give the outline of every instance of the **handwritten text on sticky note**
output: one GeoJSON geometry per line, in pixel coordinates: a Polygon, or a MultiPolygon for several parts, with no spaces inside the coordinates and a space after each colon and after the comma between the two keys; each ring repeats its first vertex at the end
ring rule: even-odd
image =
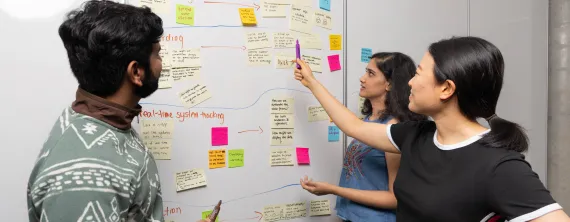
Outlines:
{"type": "Polygon", "coordinates": [[[195,12],[194,7],[177,4],[176,7],[176,23],[179,24],[183,24],[187,25],[194,26],[194,18],[195,12]]]}
{"type": "Polygon", "coordinates": [[[308,108],[308,120],[309,122],[322,121],[328,120],[330,119],[324,108],[321,106],[311,106],[309,107],[308,108]]]}
{"type": "Polygon", "coordinates": [[[331,213],[330,204],[329,200],[312,200],[310,203],[310,216],[315,216],[330,215],[331,213]]]}
{"type": "Polygon", "coordinates": [[[315,72],[322,73],[322,62],[321,57],[318,56],[302,55],[302,59],[308,64],[312,71],[315,72]]]}
{"type": "Polygon", "coordinates": [[[314,16],[314,21],[316,25],[330,30],[332,29],[332,17],[330,14],[330,13],[323,11],[315,11],[314,16]]]}
{"type": "Polygon", "coordinates": [[[201,58],[200,48],[196,48],[194,49],[172,49],[169,53],[170,56],[172,60],[171,62],[171,66],[172,68],[193,67],[200,67],[201,65],[201,58]]]}
{"type": "Polygon", "coordinates": [[[328,56],[328,60],[329,66],[331,72],[334,71],[340,70],[341,68],[340,61],[338,53],[337,55],[332,55],[328,56]]]}
{"type": "Polygon", "coordinates": [[[172,120],[142,120],[141,123],[141,130],[142,138],[143,140],[156,139],[172,139],[173,137],[174,123],[172,120]]]}
{"type": "Polygon", "coordinates": [[[211,140],[212,146],[219,146],[228,145],[228,127],[213,127],[211,130],[211,140]]]}
{"type": "Polygon", "coordinates": [[[290,166],[294,165],[293,156],[293,149],[291,148],[273,148],[271,149],[270,158],[270,162],[271,166],[290,166]]]}
{"type": "Polygon", "coordinates": [[[156,160],[170,160],[171,158],[171,139],[153,139],[149,140],[145,140],[143,141],[145,146],[150,150],[153,156],[156,160]]]}
{"type": "Polygon", "coordinates": [[[241,19],[243,25],[245,26],[249,26],[256,25],[257,23],[257,22],[254,10],[253,8],[239,8],[240,19],[241,19]]]}
{"type": "Polygon", "coordinates": [[[361,51],[361,62],[368,63],[370,60],[371,55],[372,57],[372,49],[368,48],[362,48],[361,51]]]}
{"type": "Polygon", "coordinates": [[[294,139],[294,129],[272,129],[271,132],[271,141],[270,145],[275,146],[286,146],[293,145],[294,139]]]}
{"type": "Polygon", "coordinates": [[[311,14],[309,8],[305,8],[297,5],[292,5],[291,7],[290,26],[290,30],[291,30],[304,33],[311,33],[311,14]]]}
{"type": "Polygon", "coordinates": [[[194,170],[190,170],[176,173],[175,177],[176,181],[176,190],[177,192],[207,185],[206,178],[203,169],[192,169],[194,170]]]}
{"type": "Polygon", "coordinates": [[[330,142],[334,142],[339,141],[340,131],[338,127],[336,126],[328,126],[328,141],[330,142]]]}
{"type": "Polygon", "coordinates": [[[310,164],[309,148],[308,150],[308,148],[298,147],[297,146],[296,151],[298,164],[310,164]]]}
{"type": "Polygon", "coordinates": [[[244,149],[231,149],[233,150],[228,150],[228,158],[229,168],[242,167],[244,166],[244,149]]]}
{"type": "Polygon", "coordinates": [[[197,105],[210,98],[211,98],[211,95],[206,86],[201,84],[196,84],[185,90],[179,93],[179,96],[182,102],[185,106],[187,108],[191,108],[197,105]]]}
{"type": "Polygon", "coordinates": [[[289,114],[294,112],[294,98],[278,97],[271,99],[271,108],[270,112],[273,114],[277,114],[282,113],[289,114]]]}
{"type": "Polygon", "coordinates": [[[212,169],[218,168],[222,168],[226,166],[226,150],[224,149],[219,149],[217,150],[210,150],[208,151],[209,159],[209,168],[212,169]]]}

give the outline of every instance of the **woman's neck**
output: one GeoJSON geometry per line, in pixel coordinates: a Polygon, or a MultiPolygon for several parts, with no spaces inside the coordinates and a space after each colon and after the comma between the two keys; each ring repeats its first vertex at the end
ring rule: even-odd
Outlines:
{"type": "Polygon", "coordinates": [[[369,118],[369,120],[375,120],[379,119],[382,113],[385,109],[385,95],[383,95],[383,96],[375,98],[369,99],[371,103],[372,108],[372,112],[369,118]]]}
{"type": "Polygon", "coordinates": [[[446,145],[459,143],[468,139],[474,136],[482,133],[488,129],[480,125],[477,121],[468,119],[462,114],[458,112],[444,112],[432,117],[436,123],[437,133],[437,139],[439,143],[446,145]]]}

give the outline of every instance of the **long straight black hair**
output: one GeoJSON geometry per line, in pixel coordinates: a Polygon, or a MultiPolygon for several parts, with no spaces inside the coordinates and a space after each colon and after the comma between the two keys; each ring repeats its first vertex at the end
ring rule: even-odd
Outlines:
{"type": "Polygon", "coordinates": [[[448,80],[454,81],[456,87],[455,95],[457,96],[459,108],[466,117],[473,120],[477,118],[486,118],[489,123],[491,131],[483,136],[480,141],[487,146],[495,148],[502,148],[519,152],[525,152],[528,148],[528,138],[521,126],[496,116],[496,107],[503,83],[504,71],[504,62],[503,57],[499,49],[491,43],[479,37],[452,37],[454,38],[439,41],[430,45],[429,51],[435,62],[434,71],[436,79],[440,84],[448,80]]]}
{"type": "MultiPolygon", "coordinates": [[[[380,119],[384,119],[390,116],[401,122],[413,120],[427,120],[426,116],[414,113],[408,109],[410,90],[408,83],[415,73],[416,65],[410,57],[400,52],[380,52],[374,54],[370,57],[375,63],[377,67],[383,74],[387,81],[391,84],[391,88],[387,93],[385,101],[385,108],[381,114],[380,119]]],[[[372,114],[372,106],[369,99],[365,99],[361,112],[364,115],[368,115],[372,114]]]]}

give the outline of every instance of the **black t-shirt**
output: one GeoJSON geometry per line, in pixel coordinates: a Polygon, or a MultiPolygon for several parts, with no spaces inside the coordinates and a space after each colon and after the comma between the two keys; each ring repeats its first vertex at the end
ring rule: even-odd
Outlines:
{"type": "Polygon", "coordinates": [[[488,148],[478,142],[483,133],[458,144],[450,145],[442,145],[437,142],[435,122],[430,121],[406,122],[388,126],[387,133],[391,141],[401,152],[401,162],[397,177],[394,185],[395,195],[398,201],[397,214],[397,222],[412,222],[419,221],[423,222],[434,221],[440,222],[501,221],[507,220],[511,222],[526,221],[535,219],[545,214],[561,208],[555,201],[520,153],[504,149],[488,148]]]}

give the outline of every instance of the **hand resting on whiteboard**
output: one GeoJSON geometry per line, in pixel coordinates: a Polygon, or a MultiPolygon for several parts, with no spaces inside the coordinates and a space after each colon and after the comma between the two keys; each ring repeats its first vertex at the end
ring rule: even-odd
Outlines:
{"type": "MultiPolygon", "coordinates": [[[[399,151],[391,142],[387,133],[387,125],[369,122],[365,122],[360,119],[333,96],[328,91],[314,76],[311,69],[307,63],[300,59],[295,60],[301,66],[301,70],[294,67],[294,73],[295,79],[301,82],[306,87],[310,89],[313,94],[325,110],[334,123],[347,135],[362,142],[363,143],[386,152],[395,153],[399,153],[399,151]]],[[[387,123],[392,124],[396,123],[394,119],[387,123]]]]}

